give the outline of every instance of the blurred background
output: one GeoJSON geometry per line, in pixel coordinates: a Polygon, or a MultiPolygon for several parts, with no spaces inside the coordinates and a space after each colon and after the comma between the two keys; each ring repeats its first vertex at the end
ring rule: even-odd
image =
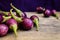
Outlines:
{"type": "Polygon", "coordinates": [[[0,10],[7,11],[9,11],[11,7],[10,8],[10,4],[11,2],[14,6],[23,11],[29,12],[33,12],[37,10],[35,9],[40,6],[45,8],[48,9],[52,10],[53,9],[57,9],[55,10],[60,11],[60,0],[0,0],[0,10]]]}

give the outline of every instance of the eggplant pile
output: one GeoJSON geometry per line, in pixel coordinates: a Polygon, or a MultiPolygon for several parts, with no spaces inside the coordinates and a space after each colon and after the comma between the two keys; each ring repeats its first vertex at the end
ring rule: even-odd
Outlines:
{"type": "Polygon", "coordinates": [[[56,19],[60,19],[59,18],[57,14],[56,10],[52,10],[46,9],[44,13],[43,12],[44,16],[44,17],[48,17],[52,16],[56,18],[56,19]]]}
{"type": "Polygon", "coordinates": [[[59,18],[55,9],[52,10],[44,8],[40,6],[41,7],[37,7],[36,10],[36,12],[40,14],[43,13],[44,17],[48,17],[52,16],[56,18],[56,19],[60,19],[59,18]]]}
{"type": "Polygon", "coordinates": [[[25,30],[27,30],[25,31],[30,30],[35,26],[37,31],[39,30],[39,19],[36,15],[32,15],[29,19],[27,16],[25,12],[23,12],[15,7],[14,4],[13,6],[11,2],[10,7],[11,5],[12,9],[10,9],[10,12],[0,11],[0,37],[2,37],[6,35],[10,32],[14,32],[15,36],[17,36],[17,30],[19,29],[22,30],[20,29],[25,30]],[[16,13],[13,12],[14,9],[16,13]]]}

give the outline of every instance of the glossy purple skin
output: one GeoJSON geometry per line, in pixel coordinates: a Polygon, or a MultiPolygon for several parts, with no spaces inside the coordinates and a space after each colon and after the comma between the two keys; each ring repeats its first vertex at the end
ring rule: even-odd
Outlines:
{"type": "Polygon", "coordinates": [[[7,34],[8,30],[8,26],[4,24],[0,24],[0,36],[3,36],[7,34]]]}
{"type": "Polygon", "coordinates": [[[23,22],[22,20],[21,25],[22,29],[26,30],[30,30],[33,26],[33,23],[31,19],[27,18],[23,18],[23,22]]]}
{"type": "Polygon", "coordinates": [[[39,18],[35,15],[33,15],[29,18],[33,21],[34,25],[34,28],[36,24],[35,24],[34,20],[37,19],[38,19],[39,22],[39,18]]]}
{"type": "Polygon", "coordinates": [[[52,13],[53,16],[56,12],[56,10],[52,10],[51,14],[52,13]]]}
{"type": "Polygon", "coordinates": [[[12,19],[7,20],[6,24],[11,25],[17,24],[16,20],[15,20],[11,18],[12,19]]]}
{"type": "Polygon", "coordinates": [[[0,14],[0,22],[2,22],[3,18],[2,16],[4,16],[0,14]]]}
{"type": "Polygon", "coordinates": [[[32,20],[36,19],[35,18],[39,20],[39,18],[35,15],[33,15],[29,18],[32,20]]]}
{"type": "Polygon", "coordinates": [[[44,16],[47,17],[51,16],[51,11],[47,9],[46,11],[45,9],[44,16]]]}

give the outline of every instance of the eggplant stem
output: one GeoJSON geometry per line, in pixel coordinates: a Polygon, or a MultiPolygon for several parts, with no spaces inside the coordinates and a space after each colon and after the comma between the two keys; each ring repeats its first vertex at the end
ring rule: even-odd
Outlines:
{"type": "Polygon", "coordinates": [[[36,31],[40,30],[39,29],[39,20],[38,19],[34,19],[34,22],[36,26],[36,31]]]}
{"type": "Polygon", "coordinates": [[[3,11],[4,15],[8,15],[8,12],[4,12],[3,11]]]}
{"type": "Polygon", "coordinates": [[[10,12],[13,18],[16,19],[16,16],[14,15],[12,11],[14,9],[10,9],[10,12]]]}
{"type": "Polygon", "coordinates": [[[3,13],[4,15],[8,15],[8,12],[2,11],[0,11],[0,13],[3,13]]]}
{"type": "Polygon", "coordinates": [[[13,5],[12,4],[11,2],[10,6],[20,15],[18,16],[22,16],[22,11],[18,9],[13,5]]]}
{"type": "Polygon", "coordinates": [[[58,15],[56,14],[58,13],[53,14],[55,15],[56,19],[59,19],[58,15]]]}
{"type": "Polygon", "coordinates": [[[14,9],[10,9],[10,12],[12,16],[17,22],[21,22],[22,20],[22,18],[15,16],[12,11],[14,9]]]}
{"type": "Polygon", "coordinates": [[[3,19],[5,19],[1,22],[6,22],[7,20],[11,18],[11,16],[5,17],[7,16],[3,16],[3,19]]]}
{"type": "Polygon", "coordinates": [[[16,24],[13,25],[12,26],[11,24],[10,29],[12,29],[16,37],[17,37],[17,29],[18,29],[16,24]]]}

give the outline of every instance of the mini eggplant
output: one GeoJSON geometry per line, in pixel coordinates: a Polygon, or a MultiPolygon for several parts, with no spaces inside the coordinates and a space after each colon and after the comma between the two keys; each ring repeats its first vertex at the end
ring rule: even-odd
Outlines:
{"type": "Polygon", "coordinates": [[[59,19],[57,14],[56,11],[57,10],[52,10],[51,14],[52,12],[52,16],[57,17],[55,18],[59,19]]]}
{"type": "Polygon", "coordinates": [[[5,36],[7,33],[9,28],[8,27],[8,26],[4,24],[0,24],[0,36],[5,36]]]}
{"type": "Polygon", "coordinates": [[[7,20],[6,23],[9,27],[10,29],[14,31],[14,32],[17,37],[17,32],[18,26],[16,25],[18,25],[16,21],[15,20],[11,18],[12,19],[7,20]]]}
{"type": "Polygon", "coordinates": [[[39,19],[36,15],[32,15],[30,18],[36,26],[36,29],[38,32],[39,28],[39,19]]]}
{"type": "Polygon", "coordinates": [[[47,17],[51,16],[51,12],[48,8],[46,11],[45,9],[44,16],[45,17],[47,17]]]}
{"type": "Polygon", "coordinates": [[[36,8],[36,9],[38,13],[43,13],[45,10],[45,8],[39,7],[36,8]]]}
{"type": "Polygon", "coordinates": [[[23,20],[20,24],[21,26],[20,27],[24,30],[28,30],[32,29],[33,25],[33,23],[31,19],[29,18],[25,18],[21,19],[23,20]]]}
{"type": "Polygon", "coordinates": [[[10,6],[16,11],[19,16],[24,18],[27,17],[26,13],[25,13],[18,9],[13,5],[12,4],[11,2],[10,6]]]}

